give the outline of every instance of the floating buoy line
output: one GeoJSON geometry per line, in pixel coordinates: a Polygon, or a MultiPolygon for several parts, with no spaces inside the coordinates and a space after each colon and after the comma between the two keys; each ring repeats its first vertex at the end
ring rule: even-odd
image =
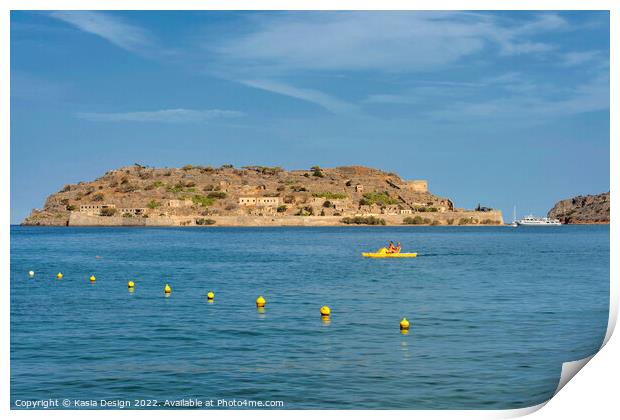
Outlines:
{"type": "MultiPolygon", "coordinates": [[[[329,325],[330,322],[331,310],[329,306],[322,306],[319,311],[324,325],[329,325]]],[[[399,323],[400,331],[403,334],[408,334],[410,327],[410,322],[404,316],[399,323]]],[[[266,300],[263,295],[259,295],[255,302],[257,308],[259,313],[264,313],[264,309],[266,304],[266,300]]],[[[166,297],[170,296],[172,289],[170,285],[167,282],[164,287],[164,294],[166,297]]],[[[209,290],[206,296],[209,303],[213,302],[215,295],[214,290],[209,290]]],[[[131,279],[127,284],[128,292],[133,293],[135,289],[135,283],[131,279]]],[[[89,277],[89,281],[92,283],[96,283],[96,278],[94,274],[89,277]]],[[[56,276],[57,280],[62,280],[63,276],[63,272],[58,272],[56,276]]],[[[34,278],[35,272],[31,269],[28,273],[29,278],[34,278]]]]}

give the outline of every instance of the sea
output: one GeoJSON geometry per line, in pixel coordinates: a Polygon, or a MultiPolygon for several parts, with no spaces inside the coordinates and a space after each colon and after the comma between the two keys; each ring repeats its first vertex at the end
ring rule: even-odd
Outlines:
{"type": "Polygon", "coordinates": [[[10,306],[10,391],[12,408],[135,409],[197,408],[234,409],[506,409],[532,406],[550,400],[557,387],[563,362],[589,357],[600,349],[608,323],[610,280],[610,238],[609,225],[544,227],[332,227],[226,228],[222,227],[166,228],[11,227],[10,306]],[[402,252],[418,252],[417,259],[365,259],[360,254],[386,246],[389,241],[402,243],[402,252]],[[406,316],[410,329],[402,333],[398,324],[406,316]],[[328,320],[319,314],[322,305],[331,308],[328,320]],[[263,310],[255,307],[258,295],[267,301],[263,310]],[[208,301],[207,292],[214,291],[214,300],[208,301]]]}

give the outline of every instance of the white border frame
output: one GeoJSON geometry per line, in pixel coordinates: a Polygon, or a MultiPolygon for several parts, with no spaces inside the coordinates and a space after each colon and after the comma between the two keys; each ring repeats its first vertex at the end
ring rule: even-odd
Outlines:
{"type": "MultiPolygon", "coordinates": [[[[10,10],[283,10],[610,10],[610,151],[610,186],[613,191],[618,179],[619,134],[617,117],[618,111],[618,51],[620,2],[609,0],[582,1],[578,0],[539,0],[503,1],[473,0],[469,1],[441,0],[426,2],[395,0],[372,1],[282,0],[214,0],[201,2],[194,0],[90,0],[6,0],[0,3],[0,30],[2,34],[0,48],[0,89],[2,100],[0,104],[0,125],[4,139],[0,155],[2,180],[0,193],[2,197],[10,197],[10,119],[10,10]]],[[[618,311],[618,262],[612,257],[610,267],[610,306],[608,330],[603,344],[605,351],[595,356],[577,383],[571,384],[557,397],[552,398],[549,408],[538,413],[537,417],[581,418],[594,412],[597,418],[611,418],[617,414],[616,376],[618,372],[620,347],[617,339],[610,341],[616,323],[618,311]]],[[[191,411],[169,410],[147,411],[104,410],[88,412],[88,416],[99,418],[114,416],[129,418],[143,417],[186,416],[196,418],[212,414],[224,419],[251,416],[258,418],[286,418],[293,416],[306,419],[317,416],[334,418],[345,414],[339,411],[292,410],[220,410],[207,414],[201,410],[191,411]]],[[[1,352],[3,378],[0,393],[0,408],[14,418],[31,418],[43,415],[52,418],[81,418],[85,411],[74,410],[46,411],[10,410],[10,293],[3,293],[2,335],[5,339],[1,352]]],[[[399,411],[391,410],[387,412],[391,417],[402,418],[414,416],[438,418],[499,418],[521,416],[537,411],[547,403],[536,406],[513,410],[432,411],[426,410],[399,411]]],[[[0,206],[4,222],[0,228],[4,239],[1,258],[5,282],[10,281],[10,206],[0,206]]],[[[579,361],[565,363],[557,393],[592,357],[579,361]]],[[[610,225],[610,255],[619,255],[617,224],[610,225]]],[[[373,411],[349,411],[352,416],[372,415],[373,411]]],[[[620,215],[616,207],[611,208],[611,219],[615,221],[620,215]]]]}

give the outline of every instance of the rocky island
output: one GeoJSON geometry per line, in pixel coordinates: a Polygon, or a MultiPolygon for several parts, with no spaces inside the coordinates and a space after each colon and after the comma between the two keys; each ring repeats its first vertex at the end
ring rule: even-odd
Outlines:
{"type": "Polygon", "coordinates": [[[610,223],[610,192],[594,195],[577,196],[557,202],[553,208],[548,213],[548,217],[559,219],[563,224],[606,224],[610,223]]]}
{"type": "Polygon", "coordinates": [[[428,191],[427,180],[403,180],[396,174],[361,166],[327,168],[313,167],[308,170],[285,170],[279,167],[251,166],[236,168],[231,165],[224,165],[218,168],[187,165],[181,168],[153,168],[137,164],[110,171],[94,181],[67,185],[60,191],[49,196],[42,209],[34,209],[22,224],[46,226],[308,226],[363,225],[501,225],[503,221],[501,211],[485,208],[467,210],[455,208],[451,200],[434,195],[428,191]]]}

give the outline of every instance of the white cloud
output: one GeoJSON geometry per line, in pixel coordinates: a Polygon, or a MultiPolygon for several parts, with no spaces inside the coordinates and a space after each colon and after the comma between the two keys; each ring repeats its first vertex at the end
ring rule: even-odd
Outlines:
{"type": "Polygon", "coordinates": [[[595,60],[600,59],[602,55],[600,51],[581,51],[577,52],[570,52],[566,53],[561,56],[561,64],[569,67],[576,66],[591,62],[595,60]]]}
{"type": "Polygon", "coordinates": [[[543,13],[540,17],[522,21],[502,21],[491,15],[468,13],[434,12],[331,12],[327,13],[297,13],[264,15],[248,25],[249,29],[238,35],[231,35],[227,41],[207,48],[218,54],[223,66],[276,73],[308,70],[329,71],[353,71],[376,70],[391,72],[427,70],[454,63],[462,58],[474,55],[495,44],[503,55],[541,53],[551,50],[554,46],[532,39],[540,33],[565,29],[567,25],[563,19],[555,14],[543,13]]]}
{"type": "Polygon", "coordinates": [[[368,95],[364,102],[368,104],[394,104],[407,105],[416,104],[420,103],[420,99],[412,95],[407,93],[408,94],[374,94],[368,95]]]}
{"type": "Polygon", "coordinates": [[[231,118],[244,116],[244,113],[237,111],[213,109],[209,110],[173,109],[166,109],[164,110],[131,112],[119,113],[79,113],[75,115],[79,118],[96,122],[145,122],[178,123],[193,123],[202,122],[218,118],[231,118]]]}
{"type": "Polygon", "coordinates": [[[564,118],[583,113],[609,110],[609,78],[608,74],[602,74],[572,89],[560,89],[556,86],[548,85],[537,85],[533,88],[523,90],[507,88],[509,95],[498,95],[489,99],[474,98],[458,101],[428,112],[427,115],[433,119],[441,121],[462,122],[468,123],[484,121],[494,122],[509,121],[523,123],[558,118],[564,118]]]}
{"type": "Polygon", "coordinates": [[[484,78],[475,83],[464,83],[442,86],[441,82],[437,82],[433,85],[422,85],[398,92],[369,95],[363,102],[368,105],[389,104],[403,106],[403,111],[415,116],[437,122],[447,122],[468,124],[490,122],[509,122],[524,124],[559,118],[566,118],[583,113],[609,110],[609,75],[607,70],[600,70],[593,77],[574,86],[559,85],[549,81],[535,82],[516,72],[512,72],[484,78]]]}
{"type": "Polygon", "coordinates": [[[49,15],[72,25],[83,31],[99,36],[119,47],[137,53],[145,53],[147,49],[152,47],[152,37],[149,32],[142,28],[125,22],[124,20],[116,16],[100,12],[90,11],[54,11],[49,15]]]}
{"type": "Polygon", "coordinates": [[[299,88],[278,82],[269,80],[240,80],[239,82],[245,85],[259,89],[287,96],[295,98],[316,104],[331,112],[339,114],[342,113],[351,113],[356,110],[356,106],[333,97],[320,91],[312,89],[299,88]]]}

